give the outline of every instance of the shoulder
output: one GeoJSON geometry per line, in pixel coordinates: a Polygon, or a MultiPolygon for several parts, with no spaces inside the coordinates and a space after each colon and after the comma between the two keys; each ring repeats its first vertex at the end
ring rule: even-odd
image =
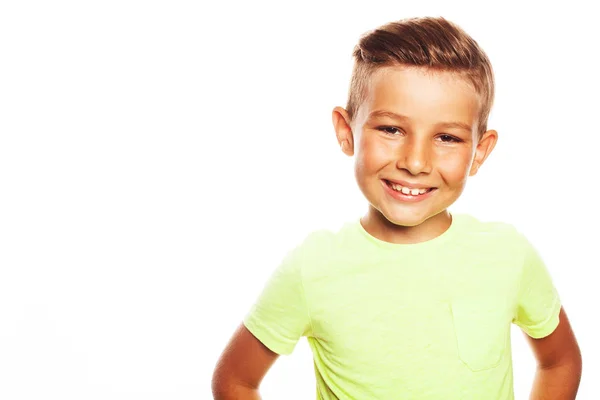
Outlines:
{"type": "Polygon", "coordinates": [[[305,236],[296,247],[291,250],[290,255],[307,259],[321,258],[329,256],[341,246],[347,238],[352,224],[346,223],[340,226],[332,228],[323,228],[312,231],[305,236]]]}
{"type": "Polygon", "coordinates": [[[299,241],[298,245],[290,250],[285,258],[284,264],[293,264],[293,268],[299,271],[302,276],[309,276],[327,274],[332,272],[331,268],[340,264],[349,257],[351,257],[352,250],[356,248],[357,236],[356,224],[352,222],[345,222],[333,227],[323,228],[312,231],[306,235],[299,241]]]}
{"type": "Polygon", "coordinates": [[[512,222],[496,220],[487,220],[479,218],[469,214],[458,214],[454,216],[457,218],[462,241],[472,245],[486,250],[495,249],[505,252],[513,256],[521,256],[531,248],[531,245],[524,233],[512,222]]]}
{"type": "Polygon", "coordinates": [[[489,237],[490,238],[512,241],[518,241],[524,239],[524,236],[514,224],[506,221],[481,219],[469,214],[462,213],[458,214],[452,214],[457,218],[460,229],[463,235],[474,237],[479,236],[483,238],[489,237]]]}

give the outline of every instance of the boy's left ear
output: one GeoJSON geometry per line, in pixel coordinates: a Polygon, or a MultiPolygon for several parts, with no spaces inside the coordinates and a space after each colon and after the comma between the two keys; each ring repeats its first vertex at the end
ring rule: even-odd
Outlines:
{"type": "Polygon", "coordinates": [[[496,144],[498,139],[498,135],[497,131],[493,130],[487,130],[482,136],[479,140],[477,146],[475,150],[475,156],[468,176],[474,176],[477,172],[480,167],[487,158],[494,148],[496,144]]]}

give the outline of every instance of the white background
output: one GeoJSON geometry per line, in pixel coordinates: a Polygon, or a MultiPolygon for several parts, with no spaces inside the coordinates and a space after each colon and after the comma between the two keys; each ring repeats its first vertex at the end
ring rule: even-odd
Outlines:
{"type": "MultiPolygon", "coordinates": [[[[331,227],[362,214],[367,208],[353,180],[352,161],[338,149],[329,118],[332,107],[345,104],[353,47],[362,33],[391,20],[424,15],[443,16],[459,24],[484,47],[491,59],[497,75],[497,101],[489,125],[499,131],[500,140],[493,154],[454,206],[454,211],[471,213],[484,220],[501,220],[515,224],[539,248],[554,278],[585,357],[579,399],[599,399],[598,292],[598,161],[600,144],[598,123],[599,61],[597,50],[600,29],[591,7],[568,1],[555,6],[525,2],[373,2],[265,2],[122,1],[3,1],[0,8],[0,399],[209,399],[211,372],[221,351],[284,254],[314,228],[331,227]]],[[[303,339],[292,356],[280,358],[262,384],[264,399],[315,399],[315,386],[310,350],[303,339]]],[[[521,332],[513,330],[516,399],[526,399],[536,366],[521,332]]]]}

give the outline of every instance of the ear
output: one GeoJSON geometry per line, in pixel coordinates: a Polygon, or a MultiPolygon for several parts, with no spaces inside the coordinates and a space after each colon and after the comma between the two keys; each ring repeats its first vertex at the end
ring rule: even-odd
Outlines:
{"type": "Polygon", "coordinates": [[[340,107],[335,107],[332,113],[332,120],[337,139],[342,151],[348,156],[352,156],[354,153],[354,143],[352,131],[351,126],[351,122],[349,116],[347,112],[344,108],[340,107]]]}
{"type": "Polygon", "coordinates": [[[498,133],[494,130],[489,130],[485,132],[479,140],[475,152],[475,156],[468,176],[474,176],[483,163],[487,158],[494,148],[497,142],[498,138],[498,133]]]}

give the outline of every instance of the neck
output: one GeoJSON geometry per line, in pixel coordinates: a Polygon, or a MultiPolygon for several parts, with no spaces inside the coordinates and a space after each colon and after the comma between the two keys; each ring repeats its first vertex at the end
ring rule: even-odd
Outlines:
{"type": "Polygon", "coordinates": [[[439,236],[449,229],[453,219],[447,209],[424,220],[418,224],[413,226],[401,225],[401,222],[395,223],[390,221],[379,211],[369,205],[369,211],[360,221],[364,229],[370,234],[380,240],[397,244],[413,244],[428,241],[439,236]]]}

